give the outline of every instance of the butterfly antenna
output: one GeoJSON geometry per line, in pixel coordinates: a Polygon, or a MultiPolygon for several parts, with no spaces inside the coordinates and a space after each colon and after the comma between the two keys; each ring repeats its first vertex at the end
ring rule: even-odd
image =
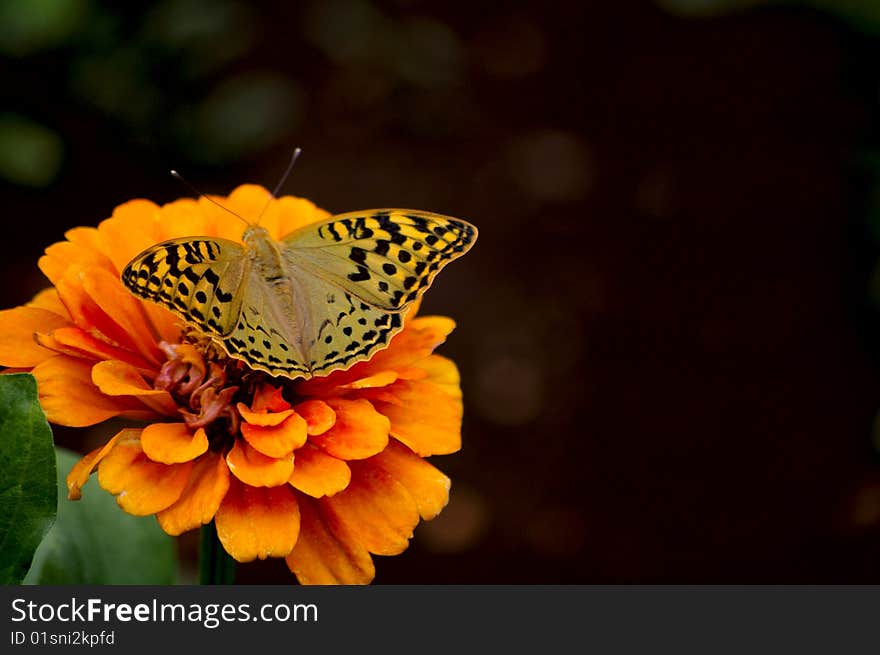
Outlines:
{"type": "Polygon", "coordinates": [[[296,147],[293,153],[290,161],[285,171],[261,210],[256,220],[256,224],[259,224],[259,222],[272,200],[276,198],[279,192],[289,177],[296,162],[302,151],[302,148],[296,147]]]}
{"type": "Polygon", "coordinates": [[[231,214],[245,223],[245,224],[250,225],[250,223],[244,218],[227,207],[219,203],[209,196],[203,193],[196,188],[184,178],[175,170],[171,169],[170,173],[173,177],[185,185],[200,198],[204,198],[221,209],[231,214]]]}

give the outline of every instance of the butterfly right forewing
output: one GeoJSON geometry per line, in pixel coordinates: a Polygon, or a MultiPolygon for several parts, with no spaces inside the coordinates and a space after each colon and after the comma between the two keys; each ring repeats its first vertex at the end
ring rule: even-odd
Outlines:
{"type": "Polygon", "coordinates": [[[231,333],[237,325],[242,303],[241,285],[248,271],[249,262],[241,245],[228,240],[210,237],[195,237],[169,240],[145,250],[128,264],[122,274],[122,280],[126,287],[137,296],[164,306],[182,319],[209,334],[223,337],[231,333]]]}
{"type": "Polygon", "coordinates": [[[477,229],[467,221],[430,212],[402,209],[375,209],[336,215],[319,224],[309,225],[283,237],[284,254],[290,265],[305,269],[376,308],[393,312],[402,310],[424,293],[444,266],[465,253],[477,238],[477,229]]]}

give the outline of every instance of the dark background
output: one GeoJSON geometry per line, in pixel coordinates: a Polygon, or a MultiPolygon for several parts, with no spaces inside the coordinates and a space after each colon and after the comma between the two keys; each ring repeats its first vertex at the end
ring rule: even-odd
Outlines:
{"type": "MultiPolygon", "coordinates": [[[[20,305],[46,284],[35,264],[42,250],[74,225],[96,225],[118,204],[139,196],[162,202],[190,194],[166,173],[176,167],[204,192],[225,194],[243,181],[273,186],[296,145],[305,151],[285,189],[335,212],[383,206],[415,207],[468,218],[481,229],[474,251],[440,276],[422,311],[452,315],[460,325],[440,351],[459,363],[466,404],[462,452],[433,461],[454,479],[451,503],[439,518],[420,527],[408,552],[377,560],[377,583],[880,583],[880,464],[871,437],[880,394],[880,343],[875,303],[880,157],[877,150],[880,11],[869,0],[760,6],[758,2],[471,2],[338,0],[291,3],[185,0],[121,3],[80,0],[0,3],[1,94],[0,171],[4,231],[0,307],[20,305]]],[[[280,561],[240,566],[239,582],[291,583],[292,577],[280,561]]],[[[81,449],[110,436],[106,426],[90,432],[57,430],[58,442],[81,449]]],[[[181,553],[191,564],[196,537],[181,540],[181,553]]]]}

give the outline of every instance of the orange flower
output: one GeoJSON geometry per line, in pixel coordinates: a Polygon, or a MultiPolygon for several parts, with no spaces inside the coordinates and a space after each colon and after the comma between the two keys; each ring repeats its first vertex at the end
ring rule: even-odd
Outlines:
{"type": "MultiPolygon", "coordinates": [[[[432,352],[455,327],[451,318],[414,316],[410,309],[404,328],[383,351],[347,370],[305,381],[274,378],[250,370],[183,325],[166,309],[134,298],[120,283],[120,272],[137,253],[162,240],[187,236],[214,236],[241,241],[242,223],[206,200],[183,199],[161,206],[145,200],[128,201],[96,228],[79,227],[66,232],[66,240],[50,246],[38,264],[53,285],[24,306],[0,312],[0,365],[33,373],[48,420],[66,426],[90,426],[115,416],[146,421],[146,427],[126,428],[77,463],[66,478],[72,500],[97,468],[99,485],[116,496],[120,507],[134,515],[155,514],[164,531],[175,536],[214,520],[222,546],[239,562],[282,556],[301,583],[368,584],[375,575],[371,554],[392,555],[404,551],[419,519],[433,519],[448,502],[449,479],[423,458],[459,450],[462,407],[457,369],[453,362],[432,352]]],[[[272,201],[260,220],[274,238],[330,215],[303,198],[283,197],[272,201]]],[[[246,184],[218,201],[242,216],[258,216],[269,193],[261,187],[246,184]]]]}

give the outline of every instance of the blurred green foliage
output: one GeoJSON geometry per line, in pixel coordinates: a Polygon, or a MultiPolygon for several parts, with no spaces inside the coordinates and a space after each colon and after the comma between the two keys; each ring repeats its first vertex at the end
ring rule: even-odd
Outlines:
{"type": "Polygon", "coordinates": [[[23,57],[63,44],[80,28],[90,12],[91,4],[89,0],[0,0],[0,54],[23,57]]]}
{"type": "Polygon", "coordinates": [[[668,11],[684,16],[714,16],[733,11],[739,11],[762,6],[803,6],[826,12],[847,22],[851,27],[868,32],[880,32],[880,3],[875,0],[656,0],[657,4],[668,11]]]}
{"type": "Polygon", "coordinates": [[[63,157],[63,143],[61,138],[56,132],[25,117],[12,114],[2,114],[0,118],[0,177],[10,182],[24,186],[43,187],[51,183],[60,170],[63,157]]]}

